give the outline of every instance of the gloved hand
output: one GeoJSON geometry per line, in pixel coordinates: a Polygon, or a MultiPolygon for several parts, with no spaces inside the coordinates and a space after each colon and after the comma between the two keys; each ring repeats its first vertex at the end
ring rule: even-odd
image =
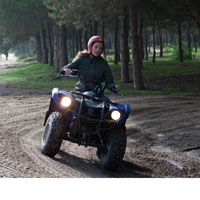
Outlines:
{"type": "Polygon", "coordinates": [[[65,71],[65,75],[72,75],[72,70],[70,69],[66,69],[65,71]]]}
{"type": "Polygon", "coordinates": [[[112,92],[117,93],[121,91],[120,87],[117,85],[116,86],[114,85],[110,88],[112,92]]]}

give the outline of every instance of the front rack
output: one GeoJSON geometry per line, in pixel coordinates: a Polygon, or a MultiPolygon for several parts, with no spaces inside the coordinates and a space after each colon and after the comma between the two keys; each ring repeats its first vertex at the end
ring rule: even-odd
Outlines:
{"type": "Polygon", "coordinates": [[[117,104],[110,101],[104,100],[100,98],[83,94],[82,93],[73,91],[74,92],[71,92],[75,100],[75,96],[73,95],[77,95],[81,97],[79,108],[77,112],[74,112],[74,113],[77,117],[77,119],[75,127],[75,132],[78,128],[78,123],[79,119],[83,119],[89,121],[89,122],[93,122],[97,123],[97,126],[96,133],[98,136],[102,145],[104,144],[101,136],[100,131],[102,131],[101,126],[103,122],[112,122],[104,119],[107,117],[108,113],[104,114],[106,104],[109,105],[115,105],[117,104]],[[82,114],[83,105],[85,100],[85,98],[94,100],[98,101],[102,101],[103,105],[102,104],[100,119],[96,119],[90,118],[82,114]]]}
{"type": "Polygon", "coordinates": [[[112,102],[100,99],[101,98],[95,97],[94,97],[87,95],[77,92],[71,92],[74,98],[75,98],[74,95],[78,95],[82,97],[80,101],[80,104],[78,112],[76,112],[74,113],[78,116],[77,117],[85,119],[89,121],[95,122],[97,123],[101,123],[106,120],[103,119],[105,118],[104,113],[106,103],[109,104],[113,103],[112,102]],[[97,119],[89,118],[82,114],[81,113],[83,106],[85,98],[94,100],[98,101],[102,101],[103,105],[102,107],[100,119],[97,119]]]}
{"type": "Polygon", "coordinates": [[[108,101],[104,99],[98,98],[100,97],[90,96],[79,92],[71,91],[72,94],[81,96],[85,98],[86,96],[86,98],[94,100],[99,101],[105,102],[116,106],[117,105],[119,104],[109,101],[108,101]]]}

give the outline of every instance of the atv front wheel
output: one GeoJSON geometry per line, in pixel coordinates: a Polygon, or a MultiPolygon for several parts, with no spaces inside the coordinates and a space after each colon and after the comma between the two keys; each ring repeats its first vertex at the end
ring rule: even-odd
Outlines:
{"type": "Polygon", "coordinates": [[[111,170],[111,171],[115,170],[119,167],[121,162],[123,159],[125,153],[127,137],[125,128],[115,128],[110,131],[107,138],[106,139],[106,148],[104,149],[98,149],[98,156],[100,159],[100,163],[103,168],[107,170],[111,170]]]}
{"type": "Polygon", "coordinates": [[[61,113],[57,112],[56,112],[51,113],[51,114],[46,122],[44,130],[42,137],[41,146],[41,152],[45,155],[49,156],[50,157],[54,157],[58,152],[60,148],[63,138],[65,131],[65,119],[61,113]]]}

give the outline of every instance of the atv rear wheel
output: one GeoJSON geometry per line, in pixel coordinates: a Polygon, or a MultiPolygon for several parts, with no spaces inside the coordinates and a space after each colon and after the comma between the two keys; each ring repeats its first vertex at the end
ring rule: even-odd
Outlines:
{"type": "Polygon", "coordinates": [[[54,157],[58,152],[62,143],[63,138],[65,131],[65,119],[61,113],[57,112],[56,112],[51,113],[51,114],[46,122],[44,130],[42,137],[41,146],[41,152],[45,155],[49,156],[50,157],[54,157]]]}
{"type": "Polygon", "coordinates": [[[125,128],[124,127],[122,128],[117,128],[113,129],[110,131],[106,140],[106,147],[103,151],[103,149],[100,150],[99,148],[97,151],[98,156],[100,159],[100,163],[103,168],[107,170],[111,170],[111,171],[115,170],[119,167],[121,162],[123,159],[125,153],[127,137],[125,128]]]}

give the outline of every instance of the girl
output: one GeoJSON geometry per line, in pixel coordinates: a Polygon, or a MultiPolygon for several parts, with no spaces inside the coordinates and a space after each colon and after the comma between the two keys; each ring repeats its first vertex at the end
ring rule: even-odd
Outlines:
{"type": "Polygon", "coordinates": [[[81,76],[80,80],[77,84],[76,82],[75,90],[82,91],[90,91],[94,89],[95,87],[103,82],[106,84],[108,89],[119,92],[120,90],[119,86],[115,86],[113,82],[113,77],[109,66],[107,62],[101,55],[104,49],[104,42],[101,36],[94,36],[89,39],[88,44],[88,51],[86,50],[80,52],[79,51],[77,55],[71,63],[63,67],[61,73],[65,73],[67,75],[71,75],[72,73],[72,69],[76,69],[76,70],[80,71],[81,76]]]}

